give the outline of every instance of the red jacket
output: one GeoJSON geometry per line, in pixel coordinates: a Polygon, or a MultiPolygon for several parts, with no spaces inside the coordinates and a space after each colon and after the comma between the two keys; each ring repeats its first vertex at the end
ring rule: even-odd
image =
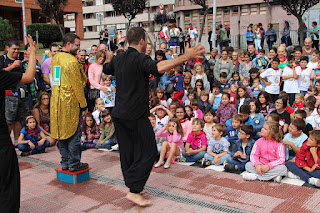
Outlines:
{"type": "MultiPolygon", "coordinates": [[[[307,141],[306,143],[305,141],[300,149],[300,153],[299,151],[296,155],[296,160],[295,158],[296,165],[300,168],[305,167],[307,166],[311,168],[315,163],[313,159],[312,155],[310,151],[310,147],[307,145],[307,141]]],[[[318,147],[317,150],[318,159],[317,164],[320,165],[320,147],[318,147]]],[[[319,166],[315,169],[320,169],[320,166],[319,166]]]]}

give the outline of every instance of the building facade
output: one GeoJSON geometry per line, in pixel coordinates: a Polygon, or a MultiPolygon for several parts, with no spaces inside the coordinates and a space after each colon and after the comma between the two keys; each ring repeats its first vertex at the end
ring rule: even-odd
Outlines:
{"type": "MultiPolygon", "coordinates": [[[[4,19],[8,19],[14,30],[13,34],[15,39],[23,40],[23,25],[22,4],[22,0],[0,0],[0,17],[3,17],[4,19]]],[[[81,0],[69,0],[67,6],[64,10],[64,14],[73,13],[74,17],[74,30],[82,40],[84,36],[83,29],[83,21],[82,4],[81,0]]],[[[45,23],[49,22],[54,23],[54,21],[45,19],[40,16],[40,8],[37,4],[37,0],[25,0],[25,6],[26,24],[39,23],[45,23]]],[[[63,24],[63,19],[62,22],[63,24]]]]}

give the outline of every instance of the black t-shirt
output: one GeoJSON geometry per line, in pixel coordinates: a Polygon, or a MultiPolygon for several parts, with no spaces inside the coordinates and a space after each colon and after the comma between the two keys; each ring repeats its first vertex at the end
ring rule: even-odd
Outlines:
{"type": "MultiPolygon", "coordinates": [[[[7,55],[3,55],[1,56],[0,57],[0,70],[4,70],[3,69],[8,67],[12,65],[13,64],[15,60],[11,60],[7,55]]],[[[14,72],[23,73],[24,71],[23,67],[22,66],[22,62],[21,65],[18,67],[17,67],[10,71],[10,72],[14,72]]],[[[5,89],[7,90],[14,90],[16,89],[16,85],[12,85],[5,89]]]]}
{"type": "Polygon", "coordinates": [[[117,90],[116,95],[115,106],[112,112],[112,116],[123,119],[132,120],[139,118],[144,115],[149,115],[149,75],[159,76],[157,65],[158,62],[151,59],[151,57],[143,53],[139,53],[135,48],[129,47],[128,50],[114,57],[113,58],[110,63],[104,64],[103,69],[103,73],[110,75],[116,75],[116,84],[117,90]]]}
{"type": "Polygon", "coordinates": [[[313,130],[313,128],[311,124],[307,123],[305,129],[303,130],[303,134],[304,132],[309,138],[309,132],[313,130]]]}
{"type": "Polygon", "coordinates": [[[11,141],[5,117],[5,90],[13,87],[14,89],[17,84],[18,84],[22,77],[22,73],[16,72],[11,72],[3,71],[1,68],[0,73],[0,145],[5,144],[11,143],[11,141]]]}
{"type": "Polygon", "coordinates": [[[283,128],[284,124],[288,124],[288,126],[291,122],[290,115],[287,111],[282,112],[284,113],[279,114],[277,111],[278,110],[275,110],[270,113],[274,113],[278,115],[280,119],[279,122],[279,123],[283,128]]]}

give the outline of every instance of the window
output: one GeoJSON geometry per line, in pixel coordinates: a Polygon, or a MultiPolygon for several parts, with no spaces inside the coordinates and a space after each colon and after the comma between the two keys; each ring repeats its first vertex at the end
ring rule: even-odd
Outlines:
{"type": "Polygon", "coordinates": [[[104,0],[104,4],[111,4],[111,0],[104,0]]]}
{"type": "Polygon", "coordinates": [[[239,12],[239,6],[233,6],[232,9],[232,16],[238,16],[239,12]]]}
{"type": "Polygon", "coordinates": [[[256,15],[257,13],[258,5],[251,5],[250,10],[250,14],[252,15],[256,15]]]}
{"type": "Polygon", "coordinates": [[[75,15],[73,14],[69,14],[66,16],[66,20],[69,21],[74,21],[75,19],[75,15]]]}
{"type": "Polygon", "coordinates": [[[104,17],[103,13],[96,13],[96,17],[97,21],[101,21],[102,22],[104,17]]]}
{"type": "Polygon", "coordinates": [[[222,10],[223,12],[222,8],[217,8],[216,13],[216,18],[221,18],[222,16],[222,10]]]}
{"type": "Polygon", "coordinates": [[[249,9],[248,5],[243,5],[245,6],[241,6],[241,15],[243,16],[244,15],[248,15],[248,11],[249,9]]]}
{"type": "Polygon", "coordinates": [[[15,3],[22,3],[22,0],[15,0],[15,3]]]}
{"type": "Polygon", "coordinates": [[[259,10],[260,14],[266,14],[267,12],[267,5],[265,4],[260,4],[260,12],[259,10]]]}
{"type": "Polygon", "coordinates": [[[230,7],[225,7],[224,10],[224,17],[229,17],[230,15],[230,7]]]}
{"type": "Polygon", "coordinates": [[[84,3],[86,4],[83,6],[93,6],[94,4],[93,5],[93,0],[86,0],[84,3]]]}
{"type": "Polygon", "coordinates": [[[94,18],[94,14],[92,13],[87,13],[89,14],[84,14],[84,19],[93,19],[94,18]]]}
{"type": "Polygon", "coordinates": [[[96,0],[96,6],[103,5],[104,1],[103,3],[103,0],[96,0]]]}

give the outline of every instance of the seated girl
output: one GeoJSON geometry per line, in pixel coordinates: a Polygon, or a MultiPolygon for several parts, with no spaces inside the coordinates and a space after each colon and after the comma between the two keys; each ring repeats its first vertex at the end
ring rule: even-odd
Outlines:
{"type": "Polygon", "coordinates": [[[113,123],[112,120],[111,114],[109,110],[105,110],[101,112],[101,117],[103,122],[102,126],[100,139],[96,142],[96,148],[107,148],[108,144],[110,147],[115,144],[115,128],[113,123]]]}

